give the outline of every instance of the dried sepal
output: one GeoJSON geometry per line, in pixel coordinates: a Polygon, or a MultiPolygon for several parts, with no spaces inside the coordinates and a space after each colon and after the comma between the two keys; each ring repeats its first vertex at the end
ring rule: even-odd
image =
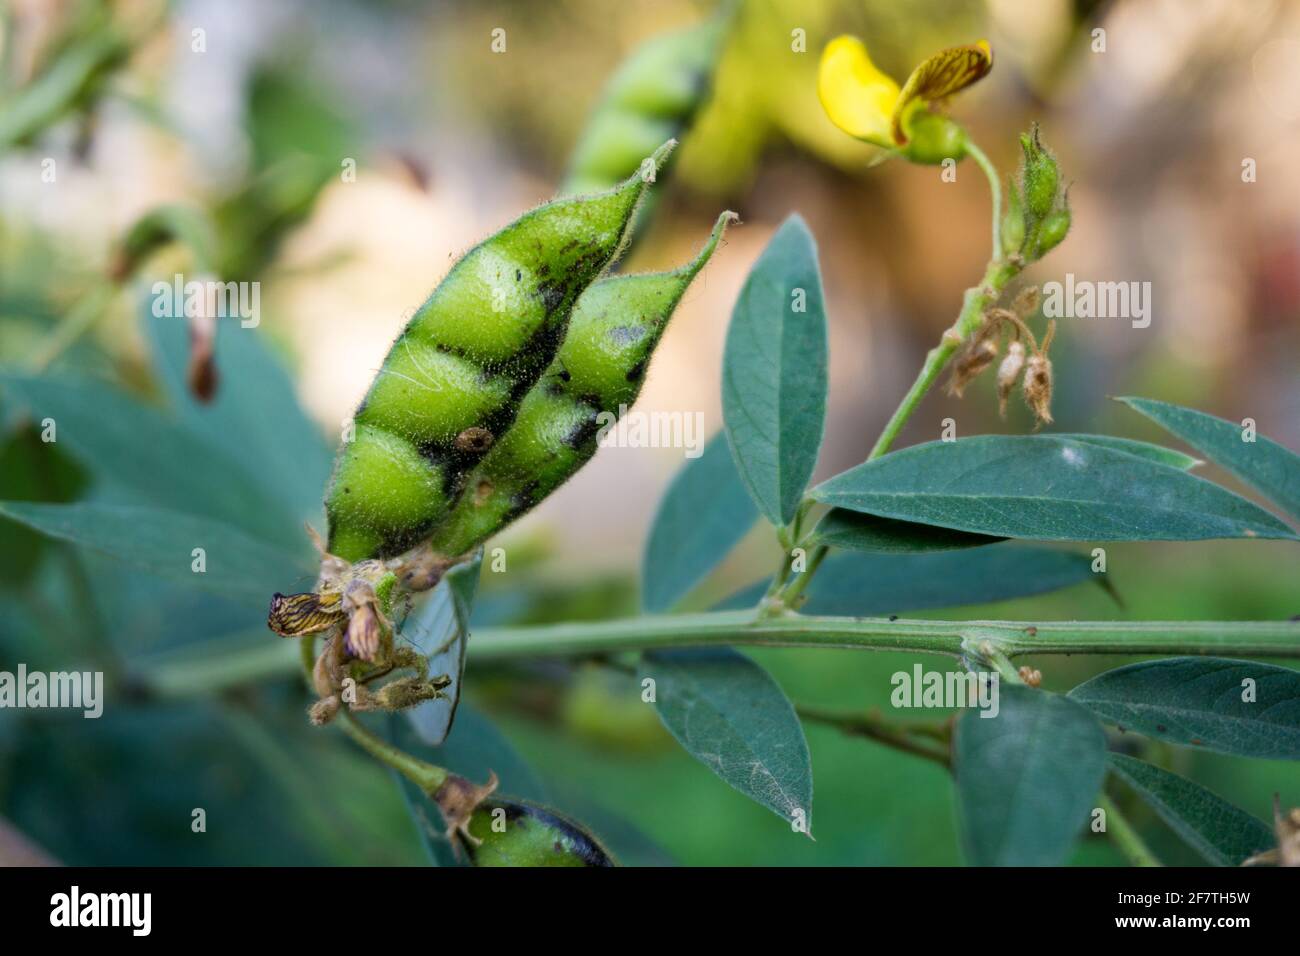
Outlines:
{"type": "Polygon", "coordinates": [[[1022,341],[1014,340],[1009,344],[1007,353],[1000,364],[997,374],[997,388],[1000,415],[1005,419],[1008,400],[1024,369],[1026,361],[1026,351],[1022,341]]]}
{"type": "Polygon", "coordinates": [[[1028,286],[1021,289],[1017,294],[1012,303],[1012,311],[1023,320],[1038,311],[1041,299],[1039,287],[1035,286],[1028,286]]]}
{"type": "Polygon", "coordinates": [[[1050,408],[1053,390],[1053,375],[1052,364],[1047,354],[1055,332],[1055,321],[1050,324],[1042,344],[1029,359],[1026,366],[1022,391],[1027,405],[1036,418],[1037,428],[1053,421],[1050,408]]]}
{"type": "Polygon", "coordinates": [[[996,323],[987,320],[965,350],[958,356],[946,387],[948,394],[958,398],[962,397],[967,386],[986,369],[991,365],[999,353],[996,335],[996,323]]]}
{"type": "Polygon", "coordinates": [[[447,827],[446,836],[455,844],[458,839],[463,839],[473,846],[482,842],[468,831],[475,810],[497,789],[499,781],[495,772],[490,772],[489,781],[483,785],[477,785],[466,779],[454,774],[448,776],[446,780],[432,796],[438,806],[447,827]]]}
{"type": "Polygon", "coordinates": [[[1026,404],[1034,415],[1038,427],[1053,422],[1050,408],[1053,385],[1052,363],[1046,356],[1039,354],[1031,357],[1027,363],[1022,391],[1026,404]]]}

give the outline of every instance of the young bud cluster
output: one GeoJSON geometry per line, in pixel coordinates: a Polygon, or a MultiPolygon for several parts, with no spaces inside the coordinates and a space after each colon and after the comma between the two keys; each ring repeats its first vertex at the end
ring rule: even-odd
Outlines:
{"type": "Polygon", "coordinates": [[[1008,209],[1002,221],[1002,253],[1007,256],[1019,256],[1025,262],[1036,261],[1061,242],[1069,231],[1071,220],[1067,190],[1062,187],[1060,166],[1052,152],[1043,145],[1037,123],[1029,133],[1020,135],[1023,156],[1019,179],[1010,183],[1008,193],[1008,209]]]}

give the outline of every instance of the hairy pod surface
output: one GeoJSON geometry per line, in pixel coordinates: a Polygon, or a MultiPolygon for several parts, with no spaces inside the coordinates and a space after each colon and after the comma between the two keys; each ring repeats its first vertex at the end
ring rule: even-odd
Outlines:
{"type": "Polygon", "coordinates": [[[729,18],[725,13],[687,29],[655,37],[642,44],[625,60],[610,80],[574,152],[561,192],[562,196],[606,189],[630,175],[657,144],[684,131],[708,96],[714,67],[729,18]]]}
{"type": "Polygon", "coordinates": [[[684,292],[715,251],[735,213],[722,213],[705,245],[693,262],[664,273],[619,276],[601,280],[585,291],[575,307],[564,341],[549,367],[524,398],[514,423],[467,477],[464,490],[443,522],[434,529],[430,543],[435,552],[450,555],[465,553],[532,508],[576,473],[593,456],[602,424],[612,424],[638,397],[650,358],[684,292]]]}
{"type": "MultiPolygon", "coordinates": [[[[415,314],[394,344],[355,417],[355,436],[341,449],[326,499],[330,552],[349,561],[396,554],[421,541],[455,496],[465,473],[509,426],[518,403],[553,358],[563,338],[575,301],[618,254],[648,180],[638,171],[616,188],[599,194],[552,201],[528,213],[465,254],[415,314]]],[[[674,144],[669,141],[653,152],[651,160],[657,169],[674,144]]]]}

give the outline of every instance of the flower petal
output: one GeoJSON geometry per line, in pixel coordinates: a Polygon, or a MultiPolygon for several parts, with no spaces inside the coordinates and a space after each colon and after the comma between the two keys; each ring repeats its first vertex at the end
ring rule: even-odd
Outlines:
{"type": "Polygon", "coordinates": [[[909,141],[904,126],[914,107],[924,102],[944,99],[981,79],[992,70],[993,54],[987,41],[981,40],[974,44],[953,47],[943,50],[929,57],[917,66],[909,77],[898,98],[892,115],[891,130],[894,143],[902,145],[909,141]]]}
{"type": "Polygon", "coordinates": [[[818,93],[827,115],[835,125],[856,138],[887,147],[892,145],[889,139],[890,118],[895,110],[899,95],[899,84],[874,66],[863,43],[856,37],[845,35],[834,39],[824,49],[819,66],[818,93]]]}

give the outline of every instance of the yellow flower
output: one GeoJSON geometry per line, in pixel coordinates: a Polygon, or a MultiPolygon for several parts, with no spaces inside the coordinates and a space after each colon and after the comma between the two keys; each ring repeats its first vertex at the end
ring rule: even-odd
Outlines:
{"type": "Polygon", "coordinates": [[[818,93],[826,113],[835,125],[856,138],[889,149],[906,147],[918,129],[914,128],[919,113],[927,113],[926,104],[946,98],[983,78],[992,69],[992,53],[987,41],[942,50],[919,64],[902,87],[873,64],[863,43],[855,36],[843,35],[831,41],[823,52],[819,68],[818,93]]]}

